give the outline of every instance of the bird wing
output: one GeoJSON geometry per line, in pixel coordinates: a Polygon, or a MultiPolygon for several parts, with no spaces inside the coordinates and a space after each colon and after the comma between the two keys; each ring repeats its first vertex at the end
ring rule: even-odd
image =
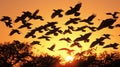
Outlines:
{"type": "Polygon", "coordinates": [[[89,19],[87,20],[92,21],[96,16],[97,15],[93,14],[87,18],[89,19]]]}
{"type": "Polygon", "coordinates": [[[91,45],[90,44],[90,48],[94,47],[95,46],[100,42],[96,41],[93,41],[91,45]]]}
{"type": "Polygon", "coordinates": [[[77,3],[79,4],[76,4],[74,8],[76,10],[74,11],[79,11],[82,5],[82,3],[77,3]]]}
{"type": "Polygon", "coordinates": [[[55,11],[53,14],[52,12],[51,18],[55,18],[56,14],[55,11]]]}

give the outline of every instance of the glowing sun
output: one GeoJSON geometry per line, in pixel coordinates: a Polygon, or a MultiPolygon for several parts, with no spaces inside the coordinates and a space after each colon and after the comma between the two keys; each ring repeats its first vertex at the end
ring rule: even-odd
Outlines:
{"type": "Polygon", "coordinates": [[[74,58],[71,56],[67,56],[66,59],[67,62],[69,62],[73,61],[74,58]]]}

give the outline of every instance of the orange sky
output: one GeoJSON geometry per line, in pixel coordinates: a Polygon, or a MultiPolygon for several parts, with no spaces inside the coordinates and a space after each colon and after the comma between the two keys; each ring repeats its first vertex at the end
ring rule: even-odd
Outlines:
{"type": "MultiPolygon", "coordinates": [[[[70,6],[74,6],[76,4],[80,2],[82,2],[82,8],[80,10],[81,13],[80,18],[84,19],[85,18],[92,14],[96,14],[97,16],[95,20],[94,19],[95,23],[96,26],[100,24],[100,20],[99,22],[98,19],[103,19],[111,17],[104,14],[108,12],[120,11],[120,1],[118,0],[18,0],[1,0],[0,3],[0,18],[2,18],[2,16],[10,16],[13,20],[17,17],[15,16],[20,16],[22,13],[22,11],[29,11],[33,12],[37,9],[39,9],[40,10],[39,15],[44,16],[42,17],[46,20],[41,22],[32,20],[31,22],[35,25],[31,27],[35,27],[39,25],[43,25],[48,21],[59,21],[59,26],[65,27],[63,23],[69,19],[67,18],[74,17],[72,16],[65,16],[62,18],[58,18],[52,19],[50,18],[51,14],[53,11],[53,9],[63,9],[64,11],[68,10],[70,6]]],[[[16,39],[20,40],[24,42],[29,42],[36,39],[30,39],[32,38],[25,39],[24,37],[25,33],[29,30],[25,29],[21,30],[22,35],[18,35],[16,34],[12,36],[8,36],[11,29],[7,28],[4,23],[3,24],[0,20],[0,42],[2,43],[6,42],[11,41],[14,39],[16,39]]],[[[55,47],[56,52],[52,54],[54,54],[58,53],[58,51],[57,49],[64,47],[68,47],[67,43],[63,42],[56,41],[58,38],[63,37],[69,37],[74,39],[76,36],[80,35],[79,33],[75,32],[74,34],[65,36],[61,35],[53,38],[52,41],[48,42],[47,42],[43,40],[43,41],[40,43],[45,44],[39,47],[44,47],[40,52],[44,51],[48,46],[49,48],[52,44],[57,43],[61,45],[57,45],[56,49],[55,47]],[[48,45],[46,45],[46,44],[51,43],[48,45]]],[[[107,41],[106,41],[107,43],[106,44],[117,42],[120,43],[119,41],[120,39],[117,35],[120,34],[120,32],[117,30],[120,30],[120,29],[110,30],[105,30],[107,29],[100,31],[93,34],[93,36],[89,39],[94,40],[100,35],[102,35],[98,33],[109,33],[113,34],[112,39],[113,40],[107,41]]],[[[90,46],[88,46],[90,43],[85,44],[85,43],[82,42],[82,44],[87,46],[83,46],[84,48],[82,49],[86,49],[90,46]]],[[[13,22],[14,28],[17,28],[19,24],[17,24],[13,22]]],[[[71,49],[75,49],[79,51],[81,49],[75,47],[71,49]]],[[[116,23],[120,23],[120,19],[118,19],[116,23]]],[[[37,36],[40,36],[41,34],[36,33],[37,36]]],[[[39,48],[37,48],[38,50],[39,53],[39,48]]],[[[83,33],[81,32],[81,34],[85,34],[83,33]]],[[[48,51],[46,50],[46,52],[50,52],[48,51]]],[[[62,52],[59,51],[61,54],[62,52]]],[[[100,50],[102,50],[101,48],[100,50]]],[[[119,16],[120,18],[120,15],[119,16]]]]}

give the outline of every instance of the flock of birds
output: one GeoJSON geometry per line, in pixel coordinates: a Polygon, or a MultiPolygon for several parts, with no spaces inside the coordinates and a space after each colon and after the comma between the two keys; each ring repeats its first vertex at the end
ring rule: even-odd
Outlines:
{"type": "MultiPolygon", "coordinates": [[[[37,10],[33,13],[32,13],[29,11],[23,11],[23,14],[20,16],[16,17],[16,19],[14,21],[15,23],[22,22],[22,25],[19,26],[18,29],[13,29],[12,22],[13,22],[11,18],[8,16],[2,16],[4,17],[0,19],[0,21],[1,21],[8,27],[12,29],[12,31],[8,34],[11,36],[15,34],[15,33],[20,34],[21,34],[20,29],[25,28],[30,29],[29,33],[28,31],[27,34],[23,37],[26,38],[31,38],[29,37],[40,39],[45,39],[46,41],[50,41],[52,37],[48,36],[51,35],[58,36],[60,34],[64,34],[62,35],[68,34],[72,34],[72,32],[80,31],[85,32],[87,31],[85,29],[87,28],[93,32],[91,32],[87,33],[76,38],[72,41],[69,37],[65,38],[65,37],[59,39],[59,41],[65,41],[69,43],[74,42],[74,43],[69,46],[72,47],[76,46],[80,48],[82,47],[79,42],[82,41],[86,42],[85,43],[90,41],[89,37],[93,34],[92,33],[103,29],[106,28],[113,29],[115,27],[120,27],[120,24],[116,24],[114,27],[113,25],[116,21],[118,18],[117,14],[120,14],[120,12],[108,13],[105,14],[108,15],[109,15],[113,18],[110,18],[102,20],[101,24],[98,27],[90,26],[95,24],[94,23],[93,21],[96,16],[97,15],[93,14],[89,16],[90,17],[83,19],[77,17],[80,16],[80,12],[79,11],[82,5],[82,3],[79,3],[74,6],[75,7],[70,7],[70,9],[65,12],[65,15],[71,15],[75,16],[75,18],[71,18],[67,21],[66,21],[64,25],[68,27],[68,29],[62,30],[61,31],[61,27],[58,27],[55,25],[59,23],[57,22],[48,22],[44,25],[38,26],[40,27],[34,27],[36,28],[32,29],[32,23],[29,23],[29,21],[33,19],[33,20],[37,20],[44,21],[44,18],[42,16],[38,15],[39,11],[40,10],[37,10]],[[76,30],[74,26],[70,26],[70,24],[74,24],[83,23],[83,22],[88,24],[89,25],[85,25],[81,27],[77,27],[76,30]],[[39,37],[36,37],[35,33],[37,32],[42,33],[44,32],[45,31],[47,32],[43,35],[39,37]],[[29,19],[26,19],[27,18],[29,19]]],[[[104,44],[104,40],[106,39],[110,39],[110,34],[103,34],[103,36],[99,38],[95,38],[97,39],[90,44],[90,48],[95,47],[93,46],[99,45],[103,46],[104,44]]],[[[64,12],[64,10],[60,9],[55,10],[54,8],[53,12],[54,11],[51,16],[51,19],[53,19],[57,17],[60,18],[64,17],[63,16],[62,12],[64,12]]],[[[107,48],[111,47],[115,49],[119,49],[116,47],[120,44],[116,43],[111,43],[113,44],[109,44],[103,47],[103,48],[107,48]]],[[[72,50],[68,48],[61,48],[58,50],[63,50],[67,51],[68,54],[70,54],[75,50],[72,50]]],[[[50,47],[48,47],[49,50],[54,51],[54,49],[56,45],[54,44],[50,47]]],[[[40,41],[35,41],[31,42],[31,44],[39,44],[40,46],[40,41]]]]}

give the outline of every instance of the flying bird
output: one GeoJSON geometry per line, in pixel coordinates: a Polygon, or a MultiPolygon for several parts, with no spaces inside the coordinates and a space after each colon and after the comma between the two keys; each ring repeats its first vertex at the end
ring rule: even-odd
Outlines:
{"type": "Polygon", "coordinates": [[[120,12],[115,12],[113,13],[106,13],[106,15],[110,15],[114,18],[118,18],[117,14],[120,14],[120,12]]]}
{"type": "Polygon", "coordinates": [[[41,41],[32,41],[31,44],[34,45],[36,44],[41,45],[40,42],[41,41]]]}
{"type": "Polygon", "coordinates": [[[54,34],[56,36],[59,34],[57,33],[62,33],[62,30],[59,29],[62,27],[57,27],[59,28],[55,28],[51,30],[48,31],[48,33],[47,31],[45,35],[49,35],[54,34]]]}
{"type": "Polygon", "coordinates": [[[77,4],[73,7],[69,7],[72,8],[68,10],[65,14],[66,15],[70,15],[74,14],[74,16],[79,16],[81,14],[77,11],[79,11],[82,5],[82,3],[79,3],[77,4]]]}
{"type": "Polygon", "coordinates": [[[52,19],[56,17],[56,16],[61,17],[62,17],[64,16],[60,13],[64,11],[61,9],[54,10],[56,9],[52,10],[54,11],[51,16],[52,19]]]}
{"type": "Polygon", "coordinates": [[[63,34],[68,34],[66,33],[72,34],[71,30],[69,29],[66,30],[65,31],[64,29],[63,34]]]}
{"type": "Polygon", "coordinates": [[[112,47],[114,49],[119,49],[116,47],[120,44],[116,43],[113,43],[115,44],[110,44],[103,47],[104,48],[108,48],[112,47]]]}
{"type": "Polygon", "coordinates": [[[74,40],[74,42],[79,41],[89,42],[89,39],[88,39],[91,35],[93,33],[88,33],[84,35],[80,35],[82,36],[77,38],[74,40]]]}
{"type": "Polygon", "coordinates": [[[31,36],[33,38],[37,37],[36,36],[35,34],[36,30],[32,30],[26,34],[25,37],[25,38],[29,38],[31,36]]]}
{"type": "Polygon", "coordinates": [[[14,27],[10,24],[12,24],[12,19],[8,16],[3,16],[2,20],[1,18],[0,21],[4,22],[7,27],[11,28],[14,27]]]}
{"type": "Polygon", "coordinates": [[[120,24],[116,24],[115,27],[120,27],[120,24]]]}
{"type": "Polygon", "coordinates": [[[47,39],[45,40],[50,41],[49,37],[50,39],[51,37],[43,35],[39,37],[37,38],[40,39],[47,39]]]}
{"type": "Polygon", "coordinates": [[[89,29],[94,32],[97,30],[97,27],[92,27],[88,26],[89,29]]]}
{"type": "Polygon", "coordinates": [[[108,39],[110,39],[110,34],[103,34],[103,36],[104,36],[108,39]]]}
{"type": "Polygon", "coordinates": [[[58,22],[46,22],[48,23],[44,26],[48,27],[52,27],[51,28],[55,26],[55,24],[58,24],[58,22]]]}
{"type": "Polygon", "coordinates": [[[70,18],[70,20],[69,20],[64,24],[67,25],[68,25],[72,23],[74,24],[78,24],[78,20],[79,22],[80,18],[70,18]]]}
{"type": "Polygon", "coordinates": [[[66,38],[62,38],[58,40],[61,41],[63,40],[69,43],[71,43],[72,40],[68,37],[66,38]]]}
{"type": "Polygon", "coordinates": [[[80,20],[80,22],[85,22],[89,24],[89,25],[93,25],[94,23],[92,21],[96,16],[97,15],[93,14],[86,19],[80,20]]]}
{"type": "Polygon", "coordinates": [[[72,47],[76,46],[80,48],[83,47],[79,44],[81,43],[78,43],[76,40],[73,44],[72,43],[70,47],[72,47]]]}
{"type": "MultiPolygon", "coordinates": [[[[95,46],[98,45],[98,44],[102,46],[102,45],[104,45],[104,42],[103,42],[105,39],[107,39],[106,37],[101,37],[96,39],[96,41],[94,41],[91,43],[90,48],[94,47],[95,46]]],[[[108,39],[109,39],[109,38],[108,39]]]]}
{"type": "Polygon", "coordinates": [[[62,48],[58,50],[63,50],[67,51],[67,54],[71,55],[72,52],[76,50],[71,50],[67,48],[62,48]]]}
{"type": "Polygon", "coordinates": [[[54,51],[55,45],[56,44],[52,45],[52,46],[48,48],[49,50],[54,51]]]}
{"type": "Polygon", "coordinates": [[[42,16],[38,15],[37,15],[39,11],[38,9],[36,10],[35,11],[31,16],[29,19],[29,20],[34,19],[35,20],[39,19],[43,21],[44,20],[42,16]]]}
{"type": "Polygon", "coordinates": [[[78,28],[74,31],[79,31],[86,32],[85,28],[89,27],[86,25],[84,26],[80,27],[76,27],[78,28]]]}
{"type": "Polygon", "coordinates": [[[18,27],[19,29],[24,28],[31,29],[31,27],[29,27],[33,24],[29,23],[26,23],[18,27]]]}
{"type": "Polygon", "coordinates": [[[16,44],[20,44],[20,42],[21,41],[17,40],[12,41],[16,44]]]}
{"type": "Polygon", "coordinates": [[[20,34],[20,31],[16,29],[12,29],[12,30],[9,35],[11,36],[16,33],[19,34],[20,34]]]}
{"type": "Polygon", "coordinates": [[[68,30],[69,29],[73,31],[75,31],[73,26],[68,26],[68,30]]]}
{"type": "Polygon", "coordinates": [[[98,26],[97,30],[101,30],[102,29],[108,27],[111,29],[114,27],[111,25],[115,24],[113,23],[116,22],[116,19],[110,18],[108,19],[103,20],[99,26],[98,26]]]}

